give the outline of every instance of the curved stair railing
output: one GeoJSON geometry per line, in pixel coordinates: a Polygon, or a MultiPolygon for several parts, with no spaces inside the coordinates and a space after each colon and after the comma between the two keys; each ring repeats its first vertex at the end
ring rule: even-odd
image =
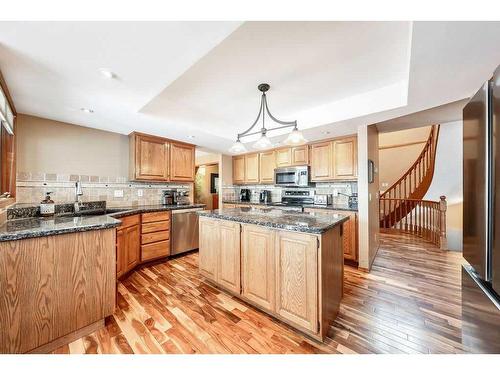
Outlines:
{"type": "Polygon", "coordinates": [[[414,234],[431,241],[441,247],[446,246],[446,236],[445,223],[446,201],[443,196],[440,202],[422,200],[431,185],[434,174],[436,151],[440,125],[433,125],[423,149],[414,163],[393,185],[380,195],[380,228],[397,230],[414,234]]]}

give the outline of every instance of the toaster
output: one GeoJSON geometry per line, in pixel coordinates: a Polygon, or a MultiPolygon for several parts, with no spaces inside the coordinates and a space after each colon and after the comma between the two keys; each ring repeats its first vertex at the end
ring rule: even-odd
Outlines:
{"type": "Polygon", "coordinates": [[[325,206],[330,205],[332,204],[333,198],[332,194],[316,194],[314,197],[314,205],[320,205],[325,206]]]}

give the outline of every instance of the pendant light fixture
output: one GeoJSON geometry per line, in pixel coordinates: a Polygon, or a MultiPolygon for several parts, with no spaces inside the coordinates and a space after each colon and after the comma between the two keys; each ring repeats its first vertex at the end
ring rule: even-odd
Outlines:
{"type": "Polygon", "coordinates": [[[252,125],[245,131],[237,135],[237,140],[229,150],[229,152],[236,154],[248,151],[241,141],[241,138],[261,133],[261,137],[253,144],[253,148],[261,150],[272,147],[272,143],[267,136],[267,132],[275,130],[294,127],[292,131],[288,136],[284,143],[288,145],[300,145],[306,143],[307,141],[297,127],[297,121],[293,121],[287,122],[279,120],[270,113],[267,102],[266,93],[270,88],[270,84],[263,83],[258,86],[258,90],[262,92],[261,101],[258,116],[252,125]],[[266,112],[270,119],[280,125],[269,129],[265,127],[265,116],[266,112]],[[262,116],[262,128],[257,131],[251,132],[258,122],[262,116]]]}

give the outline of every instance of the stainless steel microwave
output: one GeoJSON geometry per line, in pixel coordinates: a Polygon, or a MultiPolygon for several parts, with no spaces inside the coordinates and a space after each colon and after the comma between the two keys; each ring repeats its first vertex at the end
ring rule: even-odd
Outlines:
{"type": "Polygon", "coordinates": [[[307,187],[309,184],[309,166],[295,166],[297,167],[278,168],[274,170],[275,180],[275,186],[300,187],[307,187]]]}

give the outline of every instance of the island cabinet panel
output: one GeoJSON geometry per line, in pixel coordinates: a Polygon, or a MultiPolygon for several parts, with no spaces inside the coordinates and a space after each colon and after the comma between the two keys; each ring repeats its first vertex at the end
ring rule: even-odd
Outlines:
{"type": "Polygon", "coordinates": [[[199,268],[200,274],[214,281],[217,281],[217,267],[220,242],[220,233],[219,228],[220,222],[216,220],[212,220],[200,217],[199,222],[199,268]]]}
{"type": "Polygon", "coordinates": [[[259,178],[261,183],[265,183],[270,184],[274,183],[274,170],[276,167],[276,159],[274,151],[264,152],[260,153],[260,174],[259,178]]]}
{"type": "Polygon", "coordinates": [[[307,165],[309,161],[309,149],[308,145],[301,145],[303,146],[299,146],[293,147],[291,149],[291,164],[296,166],[301,165],[307,165]]]}
{"type": "Polygon", "coordinates": [[[315,333],[318,331],[318,238],[312,235],[284,232],[280,230],[277,234],[276,249],[276,263],[277,267],[276,282],[276,313],[290,322],[315,333]]]}
{"type": "Polygon", "coordinates": [[[245,183],[259,183],[259,155],[260,154],[257,153],[253,154],[249,154],[245,155],[245,183]]]}
{"type": "Polygon", "coordinates": [[[195,165],[195,147],[191,145],[173,142],[170,145],[170,181],[194,181],[195,165]]]}
{"type": "Polygon", "coordinates": [[[220,245],[218,248],[219,252],[218,256],[217,281],[220,285],[233,292],[239,294],[240,292],[240,224],[233,222],[221,221],[219,226],[220,236],[220,245]]]}
{"type": "Polygon", "coordinates": [[[169,167],[170,163],[169,152],[169,144],[165,139],[158,137],[150,136],[143,134],[132,133],[130,136],[130,154],[131,158],[130,163],[131,170],[130,177],[133,180],[144,180],[165,181],[169,181],[169,167]]]}
{"type": "Polygon", "coordinates": [[[349,138],[339,139],[333,141],[333,153],[334,157],[333,172],[333,178],[341,180],[352,179],[357,179],[357,137],[351,137],[349,138]]]}
{"type": "Polygon", "coordinates": [[[333,176],[332,169],[332,142],[328,141],[311,145],[311,181],[318,181],[331,180],[333,176]]]}
{"type": "Polygon", "coordinates": [[[95,327],[97,323],[104,324],[104,318],[113,314],[115,305],[116,275],[115,228],[26,239],[0,243],[0,353],[50,352],[58,347],[81,337],[84,331],[89,334],[88,327],[95,327]]]}
{"type": "Polygon", "coordinates": [[[276,275],[275,264],[275,231],[262,227],[250,225],[242,225],[242,268],[241,272],[242,280],[242,294],[245,298],[259,306],[269,311],[274,311],[275,307],[275,279],[276,275]]]}
{"type": "Polygon", "coordinates": [[[236,184],[244,184],[245,182],[245,156],[236,156],[234,157],[233,158],[233,183],[236,184]]]}
{"type": "Polygon", "coordinates": [[[292,155],[291,148],[284,148],[280,149],[276,149],[276,166],[279,167],[286,167],[291,165],[292,163],[292,155]]]}

